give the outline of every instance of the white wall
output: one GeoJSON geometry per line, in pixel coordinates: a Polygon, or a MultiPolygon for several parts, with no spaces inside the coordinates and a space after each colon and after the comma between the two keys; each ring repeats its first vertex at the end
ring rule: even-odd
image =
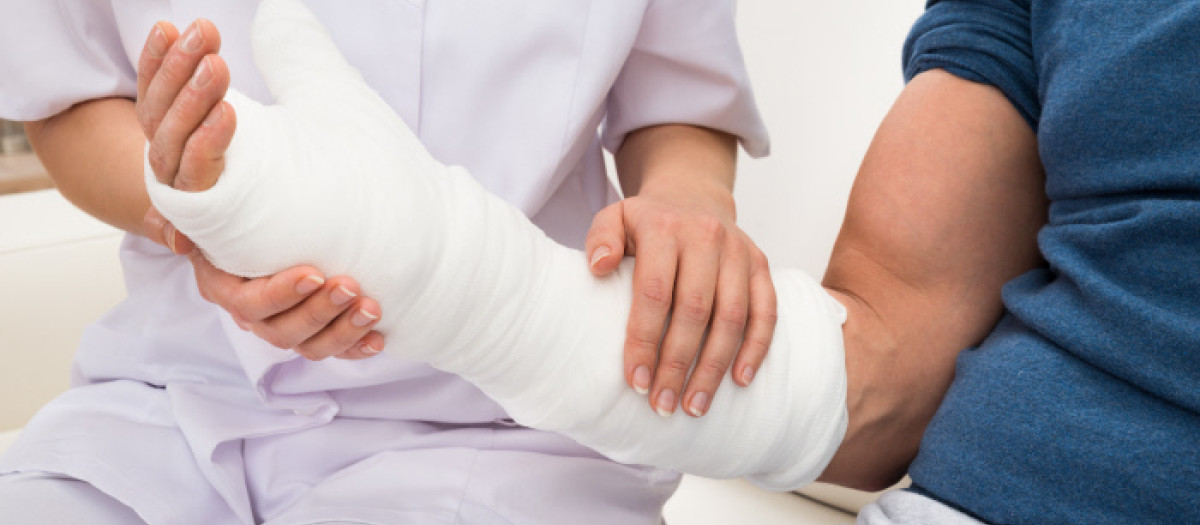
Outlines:
{"type": "Polygon", "coordinates": [[[853,177],[876,127],[903,86],[899,53],[908,29],[923,9],[924,0],[740,0],[738,18],[740,37],[760,107],[772,136],[772,156],[761,160],[742,159],[736,193],[740,223],[766,253],[774,266],[800,267],[818,276],[823,272],[841,221],[853,177]]]}

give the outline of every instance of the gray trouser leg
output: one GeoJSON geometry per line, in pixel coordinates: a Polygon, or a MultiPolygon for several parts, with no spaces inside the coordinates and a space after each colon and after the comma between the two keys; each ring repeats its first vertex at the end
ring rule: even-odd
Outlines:
{"type": "Polygon", "coordinates": [[[876,501],[863,508],[858,515],[857,524],[862,525],[983,525],[983,523],[937,501],[918,494],[902,490],[894,490],[884,494],[876,501]]]}

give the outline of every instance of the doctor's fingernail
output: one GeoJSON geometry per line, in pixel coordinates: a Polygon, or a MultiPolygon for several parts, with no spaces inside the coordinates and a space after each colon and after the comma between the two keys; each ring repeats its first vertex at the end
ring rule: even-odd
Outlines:
{"type": "Polygon", "coordinates": [[[381,350],[377,349],[369,344],[364,343],[361,347],[361,352],[366,355],[374,355],[379,354],[381,350]]]}
{"type": "Polygon", "coordinates": [[[176,231],[174,227],[171,223],[167,223],[163,228],[163,232],[164,240],[172,253],[177,254],[175,234],[176,231]]]}
{"type": "Polygon", "coordinates": [[[163,58],[167,50],[168,44],[167,39],[165,34],[159,26],[155,24],[148,41],[147,50],[152,57],[158,59],[163,58]]]}
{"type": "Polygon", "coordinates": [[[188,29],[180,44],[180,49],[184,52],[190,54],[195,53],[200,50],[204,41],[203,36],[197,24],[193,23],[188,29]]]}
{"type": "Polygon", "coordinates": [[[634,370],[632,381],[633,387],[638,394],[642,395],[646,395],[649,390],[651,379],[649,368],[643,365],[638,367],[634,370]]]}
{"type": "Polygon", "coordinates": [[[610,248],[606,246],[601,246],[594,251],[590,262],[590,266],[594,267],[598,262],[606,257],[612,253],[610,248]]]}
{"type": "Polygon", "coordinates": [[[755,371],[754,367],[748,365],[742,368],[741,378],[743,385],[748,386],[751,382],[755,375],[755,371]]]}
{"type": "Polygon", "coordinates": [[[704,392],[698,392],[692,395],[690,403],[688,405],[688,411],[692,416],[699,417],[703,416],[707,412],[709,398],[708,394],[704,392]]]}
{"type": "Polygon", "coordinates": [[[663,417],[667,417],[671,416],[675,409],[676,399],[674,392],[669,389],[664,389],[658,396],[655,409],[658,414],[663,417]]]}
{"type": "Polygon", "coordinates": [[[325,281],[321,276],[315,275],[309,275],[299,281],[295,287],[295,291],[297,294],[306,296],[314,292],[322,286],[324,285],[325,281]]]}
{"type": "Polygon", "coordinates": [[[371,323],[379,319],[380,318],[364,309],[359,309],[351,318],[351,323],[357,327],[365,327],[371,323]]]}
{"type": "Polygon", "coordinates": [[[209,64],[210,60],[207,56],[201,60],[191,79],[190,85],[192,89],[197,90],[201,89],[209,84],[213,76],[212,69],[209,64]]]}
{"type": "Polygon", "coordinates": [[[341,306],[346,304],[358,296],[340,284],[330,293],[332,303],[336,306],[341,306]]]}

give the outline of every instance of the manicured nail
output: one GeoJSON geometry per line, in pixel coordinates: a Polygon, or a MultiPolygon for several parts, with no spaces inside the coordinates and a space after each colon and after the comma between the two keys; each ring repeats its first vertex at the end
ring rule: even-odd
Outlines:
{"type": "Polygon", "coordinates": [[[691,400],[688,406],[688,412],[695,417],[700,417],[704,415],[708,408],[709,397],[707,393],[703,392],[696,392],[691,398],[691,400]]]}
{"type": "Polygon", "coordinates": [[[661,391],[658,397],[655,409],[658,414],[663,417],[667,417],[671,416],[675,409],[676,398],[674,393],[671,389],[666,389],[661,391]]]}
{"type": "Polygon", "coordinates": [[[219,101],[217,103],[202,123],[202,126],[209,127],[219,122],[223,114],[224,103],[219,101]]]}
{"type": "Polygon", "coordinates": [[[165,55],[168,45],[166,35],[158,25],[155,25],[149,38],[147,46],[147,50],[153,58],[160,59],[165,55]]]}
{"type": "Polygon", "coordinates": [[[192,24],[188,29],[180,45],[181,52],[182,51],[189,54],[197,53],[203,45],[203,36],[199,28],[196,24],[192,24]]]}
{"type": "Polygon", "coordinates": [[[600,261],[612,253],[610,248],[606,246],[601,246],[594,251],[590,262],[590,266],[593,267],[600,261]]]}
{"type": "Polygon", "coordinates": [[[306,296],[314,292],[324,285],[325,281],[323,278],[317,275],[309,275],[299,281],[295,287],[295,291],[297,294],[306,296]]]}
{"type": "Polygon", "coordinates": [[[379,318],[378,316],[372,314],[364,309],[359,309],[351,318],[351,323],[357,327],[365,327],[379,318]]]}
{"type": "Polygon", "coordinates": [[[164,239],[172,253],[178,254],[176,247],[175,236],[175,228],[172,223],[167,223],[163,228],[164,239]]]}
{"type": "Polygon", "coordinates": [[[336,306],[341,306],[346,304],[358,296],[340,284],[335,289],[331,291],[331,302],[336,306]]]}
{"type": "Polygon", "coordinates": [[[364,343],[361,347],[362,353],[366,355],[375,355],[381,352],[372,346],[364,343]]]}
{"type": "Polygon", "coordinates": [[[200,61],[200,62],[190,82],[192,89],[197,90],[201,89],[207,85],[211,80],[213,76],[212,69],[209,64],[210,60],[207,56],[200,61]]]}
{"type": "Polygon", "coordinates": [[[642,395],[646,395],[649,390],[651,379],[649,368],[643,365],[636,368],[633,374],[633,387],[638,394],[642,395]]]}
{"type": "Polygon", "coordinates": [[[748,386],[754,378],[756,371],[752,366],[748,365],[742,369],[741,378],[744,385],[748,386]]]}

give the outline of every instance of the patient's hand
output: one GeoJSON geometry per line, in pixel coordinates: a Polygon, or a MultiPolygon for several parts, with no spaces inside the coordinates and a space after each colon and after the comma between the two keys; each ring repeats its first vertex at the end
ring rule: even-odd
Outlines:
{"type": "MultiPolygon", "coordinates": [[[[149,164],[160,181],[186,191],[202,191],[213,187],[224,169],[225,154],[237,125],[232,106],[222,100],[230,84],[230,73],[219,55],[220,35],[212,23],[200,18],[181,34],[168,22],[159,22],[150,33],[139,61],[137,115],[149,143],[149,164]]],[[[279,348],[292,349],[309,359],[318,360],[330,357],[357,359],[373,356],[383,349],[384,337],[371,329],[382,314],[378,302],[362,296],[358,283],[347,275],[326,279],[320,271],[310,266],[296,266],[270,276],[248,280],[216,269],[196,248],[194,244],[151,206],[144,219],[151,239],[191,259],[201,295],[229,312],[239,325],[279,348]]]]}

